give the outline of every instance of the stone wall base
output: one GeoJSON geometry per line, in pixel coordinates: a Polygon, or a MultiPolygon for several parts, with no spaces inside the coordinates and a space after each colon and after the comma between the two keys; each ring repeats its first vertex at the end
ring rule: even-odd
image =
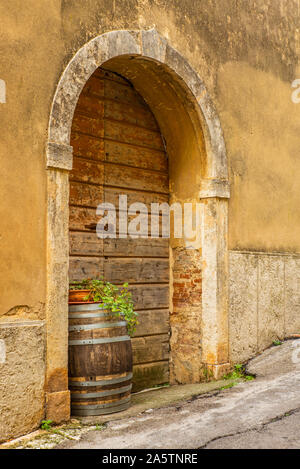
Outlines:
{"type": "Polygon", "coordinates": [[[44,415],[45,358],[45,323],[42,321],[23,321],[17,322],[13,322],[0,324],[0,442],[25,434],[38,428],[44,415]]]}
{"type": "Polygon", "coordinates": [[[250,252],[246,251],[229,251],[229,312],[230,358],[233,363],[241,363],[246,361],[267,348],[276,340],[283,339],[300,332],[300,255],[289,253],[250,252]]]}

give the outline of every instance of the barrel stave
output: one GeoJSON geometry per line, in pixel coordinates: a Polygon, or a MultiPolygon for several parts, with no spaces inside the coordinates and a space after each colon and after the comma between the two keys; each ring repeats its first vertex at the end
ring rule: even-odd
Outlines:
{"type": "Polygon", "coordinates": [[[130,341],[107,344],[101,344],[92,346],[88,345],[80,345],[72,346],[74,350],[69,351],[69,366],[70,376],[82,376],[89,377],[97,375],[109,374],[118,374],[118,373],[131,371],[132,367],[132,354],[130,341]]]}

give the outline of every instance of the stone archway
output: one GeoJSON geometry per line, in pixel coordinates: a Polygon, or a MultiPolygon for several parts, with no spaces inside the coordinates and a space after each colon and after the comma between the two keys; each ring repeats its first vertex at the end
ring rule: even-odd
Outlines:
{"type": "Polygon", "coordinates": [[[46,149],[48,190],[47,257],[47,417],[57,421],[65,419],[69,411],[69,400],[67,368],[68,312],[68,194],[69,188],[68,173],[72,168],[72,148],[69,144],[73,116],[77,101],[86,82],[93,72],[104,63],[116,57],[141,58],[163,68],[168,74],[168,78],[185,102],[187,115],[194,130],[196,141],[201,131],[205,147],[202,176],[199,186],[198,197],[202,205],[202,303],[201,360],[207,370],[216,378],[228,369],[228,288],[227,231],[227,207],[229,192],[226,152],[219,119],[201,79],[182,56],[155,30],[148,31],[115,31],[104,34],[90,41],[79,50],[67,66],[59,82],[54,98],[50,115],[47,148],[46,149]]]}

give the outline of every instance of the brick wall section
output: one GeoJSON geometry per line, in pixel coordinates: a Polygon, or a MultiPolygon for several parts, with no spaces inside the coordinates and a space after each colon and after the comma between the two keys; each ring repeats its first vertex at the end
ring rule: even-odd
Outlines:
{"type": "Polygon", "coordinates": [[[201,321],[202,299],[201,250],[178,248],[173,249],[173,250],[173,309],[170,314],[170,322],[172,334],[170,342],[171,348],[170,379],[171,383],[187,383],[198,382],[203,376],[203,367],[201,361],[201,321]]]}

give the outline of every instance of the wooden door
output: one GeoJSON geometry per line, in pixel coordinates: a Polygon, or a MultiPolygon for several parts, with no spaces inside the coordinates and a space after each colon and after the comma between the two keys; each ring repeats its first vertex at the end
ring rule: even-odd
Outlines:
{"type": "Polygon", "coordinates": [[[105,279],[117,284],[128,282],[132,291],[135,307],[139,314],[139,324],[132,342],[134,365],[134,391],[168,382],[169,364],[169,247],[167,239],[133,238],[99,239],[95,232],[95,225],[99,220],[96,211],[96,206],[104,201],[114,203],[118,208],[118,195],[127,194],[128,205],[134,202],[144,202],[149,210],[152,202],[167,202],[169,198],[168,161],[163,142],[157,123],[149,107],[128,81],[118,75],[106,70],[98,69],[88,81],[80,96],[74,116],[71,138],[74,154],[73,170],[70,175],[70,280],[80,280],[84,278],[93,278],[103,275],[105,279]]]}

